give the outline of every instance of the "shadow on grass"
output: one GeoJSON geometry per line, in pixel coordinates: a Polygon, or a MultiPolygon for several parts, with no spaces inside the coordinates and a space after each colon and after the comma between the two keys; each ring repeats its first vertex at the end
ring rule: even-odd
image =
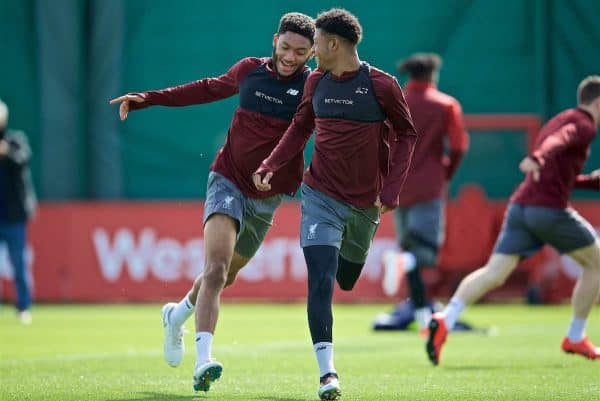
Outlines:
{"type": "Polygon", "coordinates": [[[168,401],[179,401],[198,400],[200,396],[196,395],[177,395],[165,393],[147,392],[137,393],[130,398],[110,399],[106,401],[168,401]]]}
{"type": "MultiPolygon", "coordinates": [[[[212,397],[203,393],[198,393],[194,395],[177,395],[165,393],[147,392],[134,394],[132,398],[109,399],[108,401],[178,401],[201,400],[206,399],[207,401],[211,399],[216,400],[221,398],[217,396],[212,397]]],[[[267,396],[265,397],[257,397],[243,398],[247,400],[268,401],[305,401],[307,398],[295,398],[272,396],[267,396]]]]}

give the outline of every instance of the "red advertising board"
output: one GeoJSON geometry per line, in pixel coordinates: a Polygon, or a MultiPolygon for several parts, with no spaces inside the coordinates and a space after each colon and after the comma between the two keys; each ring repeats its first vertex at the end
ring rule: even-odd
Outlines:
{"type": "MultiPolygon", "coordinates": [[[[194,278],[203,269],[202,202],[140,202],[106,203],[85,203],[43,204],[30,226],[27,258],[32,277],[35,297],[38,301],[66,302],[85,302],[154,301],[180,298],[186,293],[194,278]]],[[[299,218],[299,203],[289,201],[277,211],[275,222],[259,252],[240,273],[236,282],[224,292],[224,298],[235,299],[279,301],[303,300],[306,292],[306,270],[298,238],[299,218]]],[[[489,201],[478,189],[468,188],[447,206],[447,239],[437,268],[427,273],[426,280],[434,296],[448,297],[461,276],[484,263],[491,250],[500,225],[505,204],[489,201]]],[[[529,283],[534,282],[542,286],[546,300],[557,301],[568,297],[578,268],[551,250],[545,250],[517,270],[523,271],[518,282],[508,283],[506,296],[522,294],[529,283]]],[[[384,215],[359,283],[353,291],[346,293],[336,290],[337,301],[386,301],[381,288],[381,255],[386,249],[396,246],[392,216],[384,215]]],[[[0,248],[0,283],[4,297],[13,298],[14,294],[10,281],[11,273],[5,249],[0,248]]],[[[580,202],[574,206],[596,227],[600,227],[600,205],[596,202],[580,202]]]]}

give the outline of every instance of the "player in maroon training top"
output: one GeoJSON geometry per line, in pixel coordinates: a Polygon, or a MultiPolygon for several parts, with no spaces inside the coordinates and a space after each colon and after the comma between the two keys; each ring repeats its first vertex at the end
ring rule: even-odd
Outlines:
{"type": "Polygon", "coordinates": [[[312,132],[316,126],[315,147],[313,157],[302,184],[302,203],[301,242],[308,269],[308,314],[309,326],[320,373],[319,398],[329,400],[337,399],[341,392],[333,358],[331,301],[336,278],[341,289],[351,291],[360,274],[374,234],[379,222],[379,214],[398,206],[399,194],[406,176],[417,136],[402,92],[395,78],[359,60],[356,47],[362,37],[362,29],[356,17],[344,9],[333,9],[319,15],[316,20],[315,53],[319,70],[312,73],[307,80],[302,101],[291,124],[279,144],[253,176],[257,189],[271,191],[271,184],[289,163],[302,152],[312,132]],[[396,142],[391,157],[387,143],[388,138],[396,142]]]}
{"type": "Polygon", "coordinates": [[[437,54],[421,54],[412,55],[399,64],[399,70],[410,78],[405,87],[405,96],[420,138],[416,145],[410,169],[400,196],[400,207],[394,211],[396,228],[401,252],[390,249],[383,253],[384,274],[382,283],[385,294],[392,297],[397,291],[405,274],[410,292],[410,300],[399,305],[396,311],[385,318],[392,327],[395,315],[407,322],[402,310],[414,310],[414,318],[422,335],[426,335],[431,314],[431,308],[427,300],[425,287],[421,275],[421,269],[435,266],[439,249],[443,242],[445,225],[444,212],[447,183],[455,173],[468,147],[469,138],[464,126],[462,108],[457,100],[436,88],[441,61],[437,54]]]}
{"type": "Polygon", "coordinates": [[[436,366],[448,333],[466,306],[474,302],[487,292],[501,285],[515,268],[521,258],[529,256],[541,248],[544,244],[548,244],[577,261],[583,268],[572,295],[573,315],[570,326],[561,346],[565,352],[579,354],[590,359],[600,358],[600,350],[593,345],[585,334],[586,321],[600,291],[600,241],[592,226],[575,211],[568,206],[568,198],[573,187],[600,190],[600,169],[589,175],[580,175],[581,170],[589,154],[590,146],[600,124],[600,76],[591,76],[581,82],[578,89],[578,107],[564,111],[553,118],[541,129],[534,151],[521,162],[520,169],[528,175],[511,197],[504,219],[504,223],[493,254],[486,265],[468,275],[461,283],[450,302],[443,312],[434,314],[430,323],[430,332],[426,347],[427,355],[436,366]]]}
{"type": "Polygon", "coordinates": [[[110,103],[120,103],[120,117],[126,119],[128,111],[155,105],[178,106],[206,103],[230,97],[239,93],[239,106],[233,116],[225,144],[216,157],[209,174],[204,212],[204,230],[205,266],[189,292],[179,303],[168,303],[162,308],[163,323],[165,330],[164,355],[170,366],[179,366],[184,352],[182,325],[193,313],[196,304],[196,342],[197,360],[193,378],[195,390],[208,391],[211,383],[220,377],[223,366],[211,357],[212,340],[218,316],[220,293],[224,287],[231,284],[239,271],[257,251],[271,225],[274,212],[285,194],[296,192],[302,178],[303,157],[300,153],[284,167],[268,192],[257,191],[252,182],[251,176],[263,159],[269,155],[289,125],[296,109],[302,98],[305,82],[310,70],[304,65],[311,56],[314,34],[314,22],[311,17],[298,13],[288,13],[281,18],[278,31],[273,37],[273,53],[271,58],[246,58],[239,61],[220,77],[208,78],[167,89],[128,94],[115,99],[110,103]]]}

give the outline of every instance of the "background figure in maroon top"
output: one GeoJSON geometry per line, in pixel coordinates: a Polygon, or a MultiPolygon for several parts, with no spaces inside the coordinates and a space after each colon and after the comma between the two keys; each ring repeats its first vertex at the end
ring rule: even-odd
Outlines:
{"type": "Polygon", "coordinates": [[[534,151],[520,163],[520,170],[528,175],[512,196],[505,214],[503,226],[494,251],[487,264],[464,278],[444,311],[433,315],[426,350],[430,359],[436,366],[439,362],[441,350],[447,335],[466,306],[474,302],[487,292],[501,285],[515,268],[521,258],[529,256],[541,248],[544,244],[548,244],[577,261],[583,268],[572,295],[573,317],[566,336],[561,345],[562,351],[579,354],[590,359],[600,358],[600,349],[595,347],[585,335],[585,328],[589,314],[600,293],[600,241],[591,225],[566,204],[572,188],[586,188],[600,191],[600,169],[589,175],[579,175],[589,154],[590,146],[600,124],[600,76],[591,76],[581,82],[577,91],[578,107],[564,111],[549,121],[540,131],[534,151]]]}
{"type": "Polygon", "coordinates": [[[174,367],[180,364],[184,353],[182,325],[196,309],[196,364],[193,380],[194,390],[208,391],[211,383],[220,377],[223,366],[211,357],[212,340],[218,317],[220,295],[223,288],[233,282],[237,274],[256,252],[272,222],[273,214],[281,201],[282,195],[295,192],[300,184],[303,168],[303,155],[298,155],[283,169],[281,175],[274,180],[270,191],[257,191],[250,178],[263,159],[269,155],[287,128],[302,97],[305,80],[310,71],[305,65],[312,54],[314,22],[311,17],[298,13],[288,13],[281,18],[278,31],[273,37],[273,54],[271,58],[244,58],[218,78],[208,78],[167,89],[128,94],[115,99],[110,103],[120,103],[120,116],[124,121],[129,111],[154,105],[181,106],[205,103],[227,98],[239,93],[240,101],[232,120],[225,145],[216,156],[209,175],[204,214],[204,231],[205,263],[203,272],[198,276],[188,294],[178,303],[169,303],[163,306],[162,314],[165,331],[164,356],[169,365],[174,367]]]}
{"type": "Polygon", "coordinates": [[[383,254],[383,264],[384,268],[383,285],[384,292],[389,296],[395,295],[405,274],[411,298],[405,305],[401,304],[390,316],[404,317],[400,311],[414,311],[414,318],[422,335],[426,332],[431,316],[431,312],[420,270],[436,265],[439,249],[443,241],[445,223],[444,212],[447,183],[455,173],[468,147],[469,138],[464,126],[462,108],[457,100],[436,88],[441,61],[437,54],[415,54],[399,63],[399,72],[410,75],[404,93],[416,128],[420,136],[415,148],[410,169],[400,196],[400,207],[394,211],[396,229],[401,252],[390,249],[383,254]]]}
{"type": "Polygon", "coordinates": [[[362,29],[356,17],[344,9],[332,9],[319,15],[316,20],[315,53],[319,70],[312,73],[307,80],[302,101],[291,124],[279,144],[253,176],[257,189],[271,191],[271,183],[285,166],[302,152],[312,131],[316,127],[315,148],[311,164],[304,176],[302,187],[302,203],[301,242],[308,269],[308,288],[307,305],[309,326],[320,373],[319,398],[329,400],[337,399],[341,392],[333,359],[332,329],[333,321],[331,306],[334,284],[336,280],[342,290],[351,290],[358,279],[379,221],[379,214],[397,207],[399,195],[409,167],[416,137],[416,133],[400,87],[393,77],[360,61],[356,48],[362,36],[362,29]],[[390,154],[387,140],[395,141],[394,151],[390,154]]]}

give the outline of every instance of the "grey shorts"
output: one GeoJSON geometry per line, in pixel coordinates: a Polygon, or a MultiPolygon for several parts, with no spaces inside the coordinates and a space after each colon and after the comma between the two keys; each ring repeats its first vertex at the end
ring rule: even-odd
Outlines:
{"type": "Polygon", "coordinates": [[[439,198],[406,207],[399,207],[394,212],[394,217],[397,236],[401,247],[407,250],[415,246],[426,246],[436,251],[439,249],[444,240],[445,228],[445,203],[443,199],[439,198]]]}
{"type": "Polygon", "coordinates": [[[340,256],[348,261],[355,263],[364,263],[373,238],[380,221],[379,211],[377,207],[365,208],[358,208],[344,202],[339,201],[302,183],[301,189],[302,199],[301,206],[302,216],[301,220],[300,239],[301,247],[320,245],[334,246],[340,250],[340,256]]]}
{"type": "Polygon", "coordinates": [[[238,235],[235,250],[239,255],[250,258],[256,253],[272,223],[275,211],[283,199],[283,195],[277,195],[262,199],[255,199],[247,197],[238,189],[236,185],[220,174],[211,171],[208,178],[205,204],[204,209],[204,224],[213,214],[223,214],[229,216],[238,222],[238,235]]]}
{"type": "Polygon", "coordinates": [[[494,251],[496,253],[525,256],[529,256],[536,252],[545,244],[551,245],[561,253],[567,253],[592,244],[596,239],[595,231],[591,225],[573,209],[562,209],[510,203],[505,213],[503,225],[497,242],[494,251]]]}

